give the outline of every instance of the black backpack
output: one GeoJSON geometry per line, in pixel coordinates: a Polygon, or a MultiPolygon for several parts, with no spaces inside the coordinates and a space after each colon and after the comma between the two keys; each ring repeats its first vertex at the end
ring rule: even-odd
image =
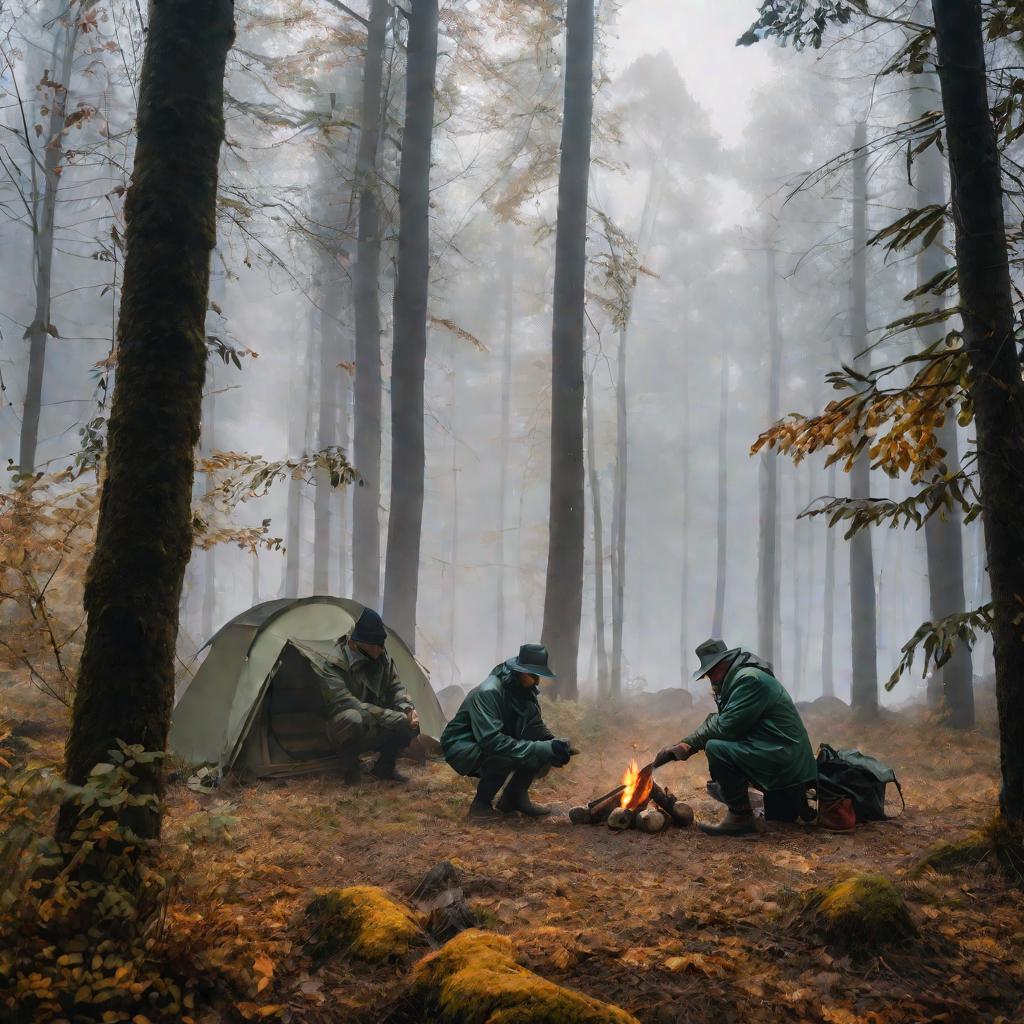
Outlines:
{"type": "Polygon", "coordinates": [[[890,818],[885,809],[886,788],[891,782],[896,788],[902,804],[900,815],[905,808],[901,786],[893,770],[875,758],[857,751],[838,751],[826,744],[822,744],[819,749],[817,759],[818,780],[817,791],[819,802],[847,797],[851,798],[858,821],[883,820],[890,818]]]}

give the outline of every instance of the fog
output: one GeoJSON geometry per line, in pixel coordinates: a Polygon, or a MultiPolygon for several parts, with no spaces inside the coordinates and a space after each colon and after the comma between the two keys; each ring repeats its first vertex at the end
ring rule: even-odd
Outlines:
{"type": "MultiPolygon", "coordinates": [[[[879,53],[894,47],[885,31],[875,28],[857,45],[809,51],[734,44],[757,13],[750,0],[604,0],[599,4],[589,207],[585,370],[594,405],[594,467],[600,486],[606,644],[611,651],[620,346],[626,336],[625,584],[621,611],[624,691],[692,685],[693,648],[712,633],[724,522],[724,639],[756,650],[764,458],[777,463],[776,649],[763,652],[794,696],[808,701],[822,693],[824,637],[831,633],[836,695],[849,701],[852,667],[849,543],[834,528],[834,626],[825,620],[829,531],[823,518],[796,518],[821,496],[850,494],[842,462],[830,476],[819,453],[800,463],[750,449],[770,424],[772,304],[777,306],[780,412],[817,412],[834,393],[824,376],[843,361],[899,358],[907,336],[852,352],[853,144],[856,123],[867,122],[867,234],[916,204],[902,149],[882,143],[911,113],[904,79],[878,78],[879,53]]],[[[425,487],[414,649],[437,687],[477,684],[496,662],[542,636],[548,542],[551,409],[565,397],[551,391],[552,293],[564,42],[557,2],[520,14],[511,0],[442,3],[431,169],[429,327],[425,374],[425,487]],[[503,458],[502,382],[510,344],[507,452],[503,458]]],[[[236,44],[229,61],[227,120],[208,332],[212,338],[200,453],[233,452],[286,461],[337,444],[353,459],[355,378],[353,283],[359,208],[356,168],[365,29],[334,5],[309,3],[238,6],[236,44]]],[[[38,445],[32,469],[46,473],[90,461],[104,430],[122,260],[123,193],[129,182],[144,11],[115,3],[79,36],[64,114],[83,111],[62,133],[38,445]]],[[[36,87],[52,63],[63,4],[18,2],[0,12],[4,35],[0,332],[0,445],[11,470],[21,464],[32,327],[37,315],[44,174],[54,90],[36,87]]],[[[220,526],[268,526],[258,553],[227,542],[194,553],[183,595],[179,656],[187,663],[212,631],[258,601],[321,592],[352,597],[353,495],[358,485],[333,488],[322,471],[218,512],[220,526]]],[[[389,509],[392,344],[404,58],[388,34],[377,194],[381,217],[380,305],[382,374],[380,543],[382,584],[389,509]]],[[[872,529],[879,682],[895,669],[903,643],[931,616],[924,531],[872,529]]],[[[866,250],[868,339],[877,344],[916,283],[914,262],[866,250]]],[[[594,496],[587,482],[580,691],[596,693],[594,496]]],[[[967,607],[982,603],[987,589],[978,521],[963,529],[967,607]]],[[[902,500],[912,485],[873,470],[870,495],[902,500]]],[[[880,698],[891,705],[923,697],[917,672],[880,698]]],[[[975,656],[975,676],[988,672],[988,644],[975,656]]],[[[218,481],[197,477],[196,498],[218,481]]]]}

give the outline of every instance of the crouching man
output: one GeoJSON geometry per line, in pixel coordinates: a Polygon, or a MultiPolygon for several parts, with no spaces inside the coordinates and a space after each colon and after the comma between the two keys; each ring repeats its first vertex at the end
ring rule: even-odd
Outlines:
{"type": "Polygon", "coordinates": [[[381,618],[374,610],[364,609],[350,634],[339,639],[337,656],[331,663],[330,676],[321,676],[321,686],[327,709],[328,731],[331,742],[343,759],[344,781],[352,785],[361,779],[360,754],[375,751],[380,752],[371,772],[378,778],[400,782],[408,780],[396,770],[397,757],[419,733],[419,716],[398,675],[394,663],[384,650],[387,633],[381,618]]]}
{"type": "Polygon", "coordinates": [[[494,819],[517,812],[530,817],[540,817],[550,813],[551,808],[535,804],[529,798],[528,790],[534,780],[551,766],[562,767],[568,763],[573,752],[568,741],[555,738],[543,721],[538,698],[540,680],[556,677],[548,665],[548,651],[543,645],[522,645],[518,656],[496,666],[486,680],[469,693],[440,737],[447,763],[460,775],[479,778],[476,794],[469,808],[468,817],[475,819],[494,819]],[[495,806],[493,801],[504,784],[506,788],[495,806]]]}
{"type": "Polygon", "coordinates": [[[793,821],[807,811],[806,788],[817,779],[817,766],[804,725],[789,694],[775,677],[770,666],[742,648],[729,649],[723,641],[711,639],[695,649],[701,663],[693,678],[709,678],[718,710],[707,718],[701,726],[677,745],[660,750],[654,763],[656,767],[673,760],[685,760],[704,749],[712,781],[708,783],[708,793],[728,806],[728,812],[719,826],[701,825],[703,832],[715,835],[745,835],[759,830],[749,797],[748,784],[764,792],[766,816],[793,821]]]}

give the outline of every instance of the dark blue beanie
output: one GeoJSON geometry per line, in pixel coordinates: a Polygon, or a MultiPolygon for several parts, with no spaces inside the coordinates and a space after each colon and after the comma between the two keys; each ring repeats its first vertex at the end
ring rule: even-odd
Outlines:
{"type": "Polygon", "coordinates": [[[353,641],[383,646],[387,638],[387,633],[383,622],[379,614],[371,609],[367,608],[362,611],[350,636],[353,641]]]}

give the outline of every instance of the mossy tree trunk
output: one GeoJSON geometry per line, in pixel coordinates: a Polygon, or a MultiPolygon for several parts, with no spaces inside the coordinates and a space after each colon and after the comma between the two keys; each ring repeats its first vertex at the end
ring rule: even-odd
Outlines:
{"type": "Polygon", "coordinates": [[[430,246],[429,231],[429,187],[438,33],[438,0],[421,0],[411,6],[407,47],[406,103],[399,182],[399,232],[397,273],[394,300],[394,327],[391,400],[392,446],[391,493],[387,542],[383,609],[385,621],[415,650],[417,605],[425,470],[424,429],[424,391],[430,246]]]}
{"type": "Polygon", "coordinates": [[[578,691],[577,666],[581,616],[584,551],[584,476],[583,453],[584,377],[583,362],[587,215],[593,99],[594,0],[568,0],[566,11],[566,54],[564,100],[559,177],[553,295],[552,358],[552,414],[548,559],[547,564],[542,639],[550,651],[552,663],[559,676],[555,691],[558,697],[576,700],[578,691]]]}
{"type": "MultiPolygon", "coordinates": [[[[64,770],[71,783],[82,783],[119,740],[156,752],[165,749],[172,705],[179,599],[192,542],[190,502],[207,356],[205,330],[211,252],[214,248],[218,161],[224,133],[223,84],[226,56],[233,39],[233,6],[230,0],[153,0],[139,92],[138,139],[131,185],[126,200],[126,258],[117,337],[117,371],[109,423],[108,450],[95,547],[84,592],[87,627],[64,770]]],[[[143,837],[156,837],[160,827],[160,811],[138,811],[129,823],[143,837]]],[[[161,793],[160,769],[143,765],[137,771],[136,793],[161,793]]],[[[75,807],[66,804],[59,824],[61,835],[69,835],[75,819],[75,807]]]]}
{"type": "Polygon", "coordinates": [[[1024,820],[1024,638],[1019,619],[1024,586],[1024,418],[1024,385],[1014,337],[1014,318],[1004,217],[1000,162],[987,92],[981,4],[976,0],[932,0],[952,190],[952,203],[964,345],[971,369],[970,394],[974,409],[987,558],[991,582],[994,619],[993,632],[1002,778],[1000,808],[1008,820],[1024,820]]]}

